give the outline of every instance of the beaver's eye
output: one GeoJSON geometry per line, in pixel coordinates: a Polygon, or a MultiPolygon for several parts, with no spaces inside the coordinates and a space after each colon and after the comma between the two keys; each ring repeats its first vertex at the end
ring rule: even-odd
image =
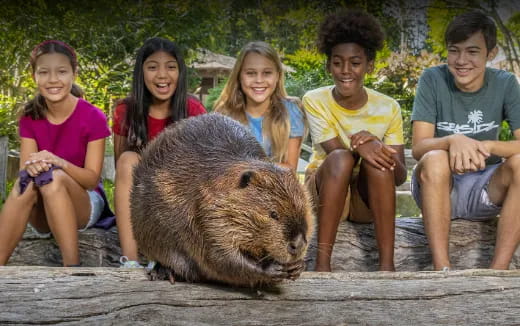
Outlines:
{"type": "Polygon", "coordinates": [[[279,218],[278,214],[274,211],[270,212],[270,217],[273,219],[278,220],[279,218]]]}

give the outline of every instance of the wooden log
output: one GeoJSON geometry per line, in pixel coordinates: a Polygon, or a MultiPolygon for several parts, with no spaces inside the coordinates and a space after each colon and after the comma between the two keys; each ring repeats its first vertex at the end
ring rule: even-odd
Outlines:
{"type": "MultiPolygon", "coordinates": [[[[496,227],[496,221],[482,222],[473,222],[462,220],[457,220],[452,223],[450,243],[450,254],[454,269],[487,268],[492,258],[494,247],[496,227]]],[[[341,223],[333,253],[332,262],[333,271],[376,271],[378,262],[378,254],[372,224],[357,224],[345,221],[341,223]]],[[[396,225],[395,261],[397,271],[418,271],[431,270],[431,256],[421,219],[417,218],[397,218],[396,225]]],[[[90,229],[79,234],[80,254],[82,265],[87,267],[106,266],[118,266],[120,251],[117,229],[115,227],[110,230],[90,229]]],[[[54,239],[40,239],[28,228],[23,239],[18,246],[9,261],[9,265],[28,265],[61,266],[61,255],[54,239]]],[[[313,270],[316,244],[311,242],[307,263],[308,270],[313,270]]],[[[520,268],[520,248],[514,256],[510,268],[520,268]]]]}
{"type": "MultiPolygon", "coordinates": [[[[475,222],[459,219],[452,222],[450,238],[450,259],[454,269],[488,268],[492,259],[496,236],[496,220],[481,222],[475,222]]],[[[378,253],[372,224],[359,224],[345,221],[340,224],[332,256],[332,271],[376,271],[378,264],[378,253]]],[[[421,218],[397,218],[396,223],[395,250],[395,266],[398,271],[419,271],[432,269],[431,255],[421,218]]],[[[313,270],[316,251],[316,238],[311,243],[307,260],[307,270],[313,270]]],[[[510,268],[520,268],[520,249],[518,249],[513,257],[510,268]]]]}
{"type": "Polygon", "coordinates": [[[296,281],[286,281],[278,286],[268,289],[243,289],[207,284],[193,284],[178,282],[173,285],[165,281],[148,281],[141,270],[102,268],[0,267],[0,324],[84,324],[107,325],[119,324],[154,325],[394,325],[518,325],[520,321],[520,271],[471,270],[450,272],[350,273],[305,273],[296,281]]]}
{"type": "MultiPolygon", "coordinates": [[[[119,266],[120,249],[118,236],[116,226],[109,230],[94,228],[79,233],[79,239],[80,259],[83,266],[95,267],[100,266],[119,266]]],[[[62,266],[62,261],[61,254],[56,242],[52,237],[43,238],[36,234],[31,227],[28,227],[21,241],[13,253],[8,263],[10,265],[23,265],[56,266],[62,266]]]]}

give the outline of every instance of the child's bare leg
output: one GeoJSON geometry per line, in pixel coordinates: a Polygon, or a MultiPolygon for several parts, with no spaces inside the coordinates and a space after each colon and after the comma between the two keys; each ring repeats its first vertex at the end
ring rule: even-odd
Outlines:
{"type": "Polygon", "coordinates": [[[24,193],[20,195],[19,190],[19,181],[17,180],[0,213],[0,266],[5,265],[22,237],[29,219],[30,214],[37,200],[37,192],[32,181],[28,186],[24,193]]]}
{"type": "Polygon", "coordinates": [[[489,183],[488,190],[491,201],[502,206],[498,223],[495,251],[493,259],[489,268],[496,269],[508,269],[513,255],[518,247],[520,240],[520,203],[518,199],[520,198],[520,155],[514,155],[505,161],[495,172],[489,183]]]}
{"type": "Polygon", "coordinates": [[[133,181],[133,168],[140,162],[140,156],[134,152],[127,151],[121,154],[121,155],[117,161],[115,187],[115,207],[116,219],[122,254],[124,256],[128,257],[129,260],[138,261],[138,248],[133,233],[130,214],[130,194],[133,181]]]}
{"type": "Polygon", "coordinates": [[[40,187],[40,192],[42,196],[46,215],[49,227],[55,238],[61,252],[64,266],[77,265],[80,263],[79,257],[78,238],[77,228],[87,226],[91,209],[89,196],[86,190],[67,174],[59,169],[53,170],[53,182],[40,187]]]}
{"type": "Polygon", "coordinates": [[[315,271],[331,271],[331,256],[341,215],[343,210],[353,168],[356,162],[351,152],[347,150],[335,150],[330,153],[317,171],[316,180],[319,195],[318,216],[319,220],[318,225],[318,246],[315,271]]]}
{"type": "Polygon", "coordinates": [[[367,203],[373,213],[374,219],[375,234],[379,253],[379,270],[384,271],[395,271],[394,260],[395,226],[395,184],[393,171],[390,170],[382,171],[363,161],[361,162],[361,168],[358,180],[358,190],[365,203],[367,203]]]}
{"type": "Polygon", "coordinates": [[[427,236],[432,254],[433,266],[435,270],[439,270],[445,267],[451,267],[449,257],[449,235],[451,223],[451,204],[450,195],[452,174],[449,165],[448,151],[438,150],[434,150],[425,154],[419,162],[416,171],[417,177],[421,187],[421,192],[422,210],[425,232],[427,236]]]}

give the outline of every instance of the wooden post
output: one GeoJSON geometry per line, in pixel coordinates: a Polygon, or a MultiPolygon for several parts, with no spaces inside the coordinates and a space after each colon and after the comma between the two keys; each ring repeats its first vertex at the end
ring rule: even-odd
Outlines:
{"type": "Polygon", "coordinates": [[[3,201],[6,197],[7,172],[8,154],[8,137],[6,136],[1,136],[0,139],[0,200],[3,201]]]}

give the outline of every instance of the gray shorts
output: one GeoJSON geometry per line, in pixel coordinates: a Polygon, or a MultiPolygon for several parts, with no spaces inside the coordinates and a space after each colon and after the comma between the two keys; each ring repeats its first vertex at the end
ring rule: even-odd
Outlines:
{"type": "MultiPolygon", "coordinates": [[[[85,227],[79,230],[81,232],[93,226],[99,219],[103,210],[105,204],[103,198],[98,192],[93,190],[86,191],[89,196],[91,209],[89,219],[89,221],[85,227]]],[[[47,238],[51,237],[51,232],[45,233],[40,233],[33,227],[29,223],[29,225],[33,230],[36,235],[41,238],[47,238]]]]}
{"type": "MultiPolygon", "coordinates": [[[[463,174],[464,175],[453,174],[452,179],[453,184],[450,196],[452,205],[451,210],[451,218],[455,219],[459,218],[480,221],[494,218],[499,214],[501,207],[490,201],[487,188],[492,176],[501,163],[487,166],[484,170],[463,174]]],[[[415,168],[412,174],[411,191],[417,206],[422,209],[421,198],[421,192],[420,185],[416,177],[415,168]]]]}

